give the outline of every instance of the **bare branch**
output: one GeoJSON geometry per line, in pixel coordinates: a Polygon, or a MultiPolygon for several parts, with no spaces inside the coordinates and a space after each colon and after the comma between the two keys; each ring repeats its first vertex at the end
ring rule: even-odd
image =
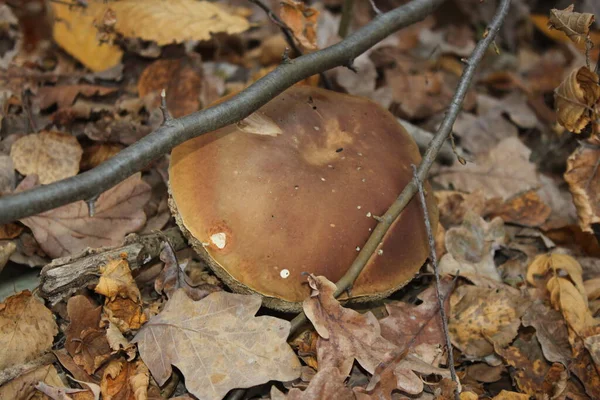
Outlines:
{"type": "MultiPolygon", "coordinates": [[[[462,107],[463,102],[475,73],[476,69],[498,32],[507,14],[510,7],[511,0],[502,0],[487,33],[478,43],[467,62],[457,88],[445,117],[436,134],[430,143],[417,170],[418,180],[423,181],[427,178],[429,170],[450,134],[454,123],[462,107]]],[[[404,189],[396,200],[381,218],[369,238],[344,276],[336,284],[338,290],[333,294],[337,297],[353,284],[384,237],[390,227],[417,192],[417,186],[413,179],[404,189]]],[[[299,328],[306,322],[306,316],[301,312],[292,322],[290,336],[294,335],[299,328]]]]}
{"type": "Polygon", "coordinates": [[[242,120],[294,84],[317,73],[339,66],[346,65],[352,60],[395,31],[421,20],[430,13],[445,0],[414,0],[409,3],[377,17],[371,22],[342,41],[328,48],[296,58],[293,63],[283,64],[270,73],[230,99],[214,106],[181,118],[169,121],[158,129],[95,168],[70,178],[12,195],[0,198],[0,224],[37,214],[75,201],[88,199],[114,186],[168,152],[174,147],[187,140],[242,120]]]}

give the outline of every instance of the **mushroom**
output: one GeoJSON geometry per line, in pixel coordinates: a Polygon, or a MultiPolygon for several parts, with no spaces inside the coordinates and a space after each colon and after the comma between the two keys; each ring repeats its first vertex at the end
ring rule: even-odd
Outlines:
{"type": "MultiPolygon", "coordinates": [[[[414,140],[388,111],[370,100],[307,86],[295,86],[276,97],[244,121],[195,138],[176,147],[170,156],[170,207],[179,226],[194,248],[221,279],[235,292],[261,294],[265,306],[285,311],[300,311],[302,302],[310,293],[304,273],[323,275],[335,282],[343,276],[376,226],[375,216],[384,214],[413,176],[411,164],[419,164],[420,155],[414,140]]],[[[428,256],[427,238],[419,202],[415,197],[392,226],[345,298],[354,301],[365,301],[387,297],[412,279],[428,256]]],[[[437,226],[437,210],[432,193],[428,190],[427,199],[433,228],[437,226]]]]}

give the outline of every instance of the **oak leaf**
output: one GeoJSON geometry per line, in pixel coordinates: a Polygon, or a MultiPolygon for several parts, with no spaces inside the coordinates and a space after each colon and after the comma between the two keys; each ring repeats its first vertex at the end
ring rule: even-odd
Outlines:
{"type": "Polygon", "coordinates": [[[558,122],[568,130],[574,133],[580,133],[589,123],[595,119],[594,105],[600,98],[600,88],[598,75],[587,67],[583,66],[578,69],[573,70],[555,90],[555,109],[558,122]]]}
{"type": "Polygon", "coordinates": [[[288,26],[291,30],[295,38],[305,50],[314,50],[318,49],[317,40],[317,24],[319,13],[317,9],[307,6],[304,2],[296,0],[282,0],[280,14],[281,18],[288,26]]]}
{"type": "Polygon", "coordinates": [[[70,135],[58,132],[50,131],[46,131],[38,134],[33,134],[27,135],[19,139],[12,145],[10,153],[15,169],[24,175],[37,174],[40,184],[47,184],[76,175],[79,171],[79,166],[83,151],[76,138],[70,135]]]}
{"type": "Polygon", "coordinates": [[[355,400],[356,398],[352,390],[344,384],[346,376],[342,374],[338,368],[332,367],[326,367],[320,369],[318,373],[311,379],[307,388],[303,391],[297,388],[293,388],[285,395],[280,392],[273,386],[271,390],[271,400],[355,400]]]}
{"type": "Polygon", "coordinates": [[[569,185],[569,190],[573,197],[573,201],[576,207],[579,225],[581,229],[585,232],[593,233],[592,224],[600,224],[600,167],[600,137],[594,137],[589,140],[589,146],[583,145],[578,147],[570,156],[567,161],[567,170],[564,175],[564,179],[569,185]]]}
{"type": "Polygon", "coordinates": [[[187,296],[183,290],[178,290],[172,296],[161,313],[149,320],[132,340],[137,343],[142,358],[159,385],[164,384],[171,374],[173,364],[185,375],[187,389],[199,399],[222,399],[230,389],[251,387],[271,380],[290,381],[299,377],[301,370],[299,361],[286,341],[290,326],[289,322],[268,316],[253,317],[261,305],[260,297],[219,292],[213,293],[196,303],[187,296]]]}
{"type": "Polygon", "coordinates": [[[342,375],[348,375],[355,359],[368,373],[375,374],[378,366],[383,362],[385,366],[382,374],[377,374],[373,386],[377,385],[383,379],[382,386],[390,388],[389,380],[393,379],[395,388],[414,394],[420,393],[423,389],[422,382],[414,371],[427,374],[447,375],[447,371],[431,366],[410,355],[406,356],[406,351],[382,337],[379,323],[373,314],[369,312],[362,314],[350,309],[342,307],[333,295],[337,287],[324,277],[309,275],[308,280],[312,290],[310,297],[304,301],[303,308],[306,315],[312,323],[320,336],[317,343],[317,355],[320,368],[332,367],[339,368],[342,375]]]}
{"type": "Polygon", "coordinates": [[[58,386],[64,386],[64,385],[55,367],[51,364],[29,371],[27,371],[14,379],[0,386],[0,399],[22,400],[39,399],[36,395],[37,390],[34,386],[39,382],[43,382],[49,385],[58,386]]]}
{"type": "Polygon", "coordinates": [[[492,289],[473,286],[462,286],[455,290],[450,300],[451,310],[449,321],[449,329],[452,341],[466,356],[481,358],[494,353],[494,345],[505,346],[515,338],[521,322],[520,318],[529,306],[530,301],[520,296],[519,292],[510,287],[492,289]]]}
{"type": "Polygon", "coordinates": [[[10,297],[0,304],[0,370],[32,360],[51,348],[54,336],[59,332],[52,312],[33,296],[30,291],[26,290],[10,297]]]}
{"type": "Polygon", "coordinates": [[[589,38],[590,28],[595,19],[593,14],[589,13],[580,13],[574,11],[574,4],[572,4],[563,10],[551,9],[548,24],[548,29],[555,29],[559,30],[569,37],[574,43],[579,43],[589,38]]]}
{"type": "Polygon", "coordinates": [[[138,173],[100,195],[95,204],[95,213],[93,217],[89,216],[88,205],[82,201],[75,202],[40,214],[19,220],[30,228],[42,248],[49,256],[56,258],[74,254],[88,247],[117,246],[121,244],[125,235],[141,228],[147,219],[142,208],[150,198],[150,186],[141,179],[142,174],[138,173]]]}

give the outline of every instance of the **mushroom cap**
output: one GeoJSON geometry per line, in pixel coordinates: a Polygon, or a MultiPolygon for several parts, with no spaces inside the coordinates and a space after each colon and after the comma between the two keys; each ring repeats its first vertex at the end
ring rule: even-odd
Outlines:
{"type": "MultiPolygon", "coordinates": [[[[301,311],[301,303],[310,293],[304,273],[323,275],[335,283],[344,275],[378,223],[372,216],[383,215],[414,175],[411,166],[420,162],[419,150],[413,139],[389,112],[370,100],[311,87],[294,86],[275,98],[255,113],[250,128],[243,122],[192,139],[176,147],[171,154],[170,171],[170,206],[182,231],[219,277],[236,292],[262,294],[266,306],[286,311],[301,311]],[[266,131],[281,131],[276,137],[256,134],[263,124],[266,131]]],[[[364,301],[386,297],[412,279],[430,253],[420,204],[415,196],[396,220],[352,287],[350,300],[364,301]]],[[[437,227],[437,209],[430,189],[426,184],[428,206],[433,227],[437,227]]]]}

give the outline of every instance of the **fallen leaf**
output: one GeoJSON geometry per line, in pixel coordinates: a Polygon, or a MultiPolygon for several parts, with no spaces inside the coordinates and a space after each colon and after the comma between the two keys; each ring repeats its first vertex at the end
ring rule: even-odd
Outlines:
{"type": "Polygon", "coordinates": [[[583,66],[578,69],[573,70],[555,90],[555,109],[557,117],[557,121],[568,130],[574,133],[579,133],[591,122],[595,120],[593,107],[600,98],[600,88],[598,75],[587,67],[583,66]]]}
{"type": "MultiPolygon", "coordinates": [[[[199,110],[203,105],[200,101],[200,96],[203,86],[203,69],[199,57],[193,58],[189,57],[178,59],[161,59],[154,62],[147,67],[142,73],[138,81],[137,85],[139,96],[143,97],[153,92],[161,92],[164,88],[166,97],[167,108],[174,118],[178,118],[192,113],[199,110]]],[[[154,106],[158,107],[161,101],[160,96],[156,96],[154,106]]]]}
{"type": "Polygon", "coordinates": [[[26,290],[10,297],[0,304],[0,370],[32,360],[51,348],[54,336],[58,333],[58,328],[51,311],[32,295],[30,291],[26,290]]]}
{"type": "Polygon", "coordinates": [[[86,389],[78,389],[66,388],[62,382],[60,386],[52,386],[47,384],[43,382],[38,382],[35,386],[36,390],[40,391],[49,397],[54,400],[71,400],[70,394],[78,393],[82,392],[86,392],[86,389]]]}
{"type": "Polygon", "coordinates": [[[25,175],[37,174],[40,184],[47,184],[76,175],[79,171],[79,165],[83,151],[76,138],[68,134],[52,131],[47,131],[37,134],[33,134],[27,135],[19,139],[12,145],[10,154],[16,170],[25,175]]]}
{"type": "Polygon", "coordinates": [[[600,367],[600,334],[594,334],[596,335],[589,336],[584,339],[584,344],[589,353],[597,367],[600,367]]]}
{"type": "Polygon", "coordinates": [[[73,377],[79,381],[90,382],[95,384],[99,382],[93,375],[89,375],[81,366],[76,363],[64,347],[63,348],[58,350],[54,350],[53,352],[64,369],[70,373],[73,377]]]}
{"type": "Polygon", "coordinates": [[[253,317],[262,303],[259,297],[219,292],[213,293],[196,303],[186,296],[183,290],[178,290],[167,303],[163,311],[143,326],[132,341],[137,343],[142,358],[159,385],[163,385],[172,373],[171,365],[175,365],[186,376],[186,388],[198,398],[221,400],[230,389],[251,387],[272,380],[289,381],[300,377],[300,363],[286,341],[289,331],[290,322],[267,316],[253,317]]]}
{"type": "Polygon", "coordinates": [[[123,335],[115,323],[110,321],[106,330],[106,337],[110,347],[114,352],[123,351],[127,354],[127,360],[128,362],[132,361],[135,357],[137,352],[135,345],[129,342],[123,335]]]}
{"type": "Polygon", "coordinates": [[[277,400],[279,399],[284,400],[355,400],[355,396],[352,390],[344,384],[346,376],[342,374],[338,368],[330,367],[320,369],[318,373],[312,378],[306,390],[303,391],[294,387],[285,395],[280,392],[273,385],[271,389],[271,400],[277,400]]]}
{"type": "Polygon", "coordinates": [[[520,296],[519,292],[509,287],[493,289],[465,285],[456,289],[450,298],[451,310],[449,321],[449,330],[453,344],[469,357],[482,358],[494,353],[494,344],[501,347],[508,345],[516,336],[521,322],[520,318],[529,305],[530,301],[520,296]]]}
{"type": "Polygon", "coordinates": [[[573,201],[576,207],[580,229],[585,232],[594,233],[592,225],[600,223],[600,137],[594,137],[589,140],[589,145],[584,144],[579,146],[571,155],[567,161],[567,170],[564,175],[564,179],[569,185],[569,190],[573,197],[573,201]]]}
{"type": "Polygon", "coordinates": [[[34,101],[43,110],[44,110],[56,104],[58,108],[68,107],[72,105],[77,97],[81,95],[86,97],[99,96],[104,96],[118,91],[116,87],[108,87],[96,85],[78,84],[75,85],[43,86],[39,88],[34,101]]]}
{"type": "Polygon", "coordinates": [[[119,64],[124,53],[117,45],[109,43],[101,43],[97,36],[97,30],[94,24],[100,12],[106,10],[106,6],[95,0],[87,3],[88,7],[77,7],[64,3],[52,2],[50,5],[54,14],[53,39],[67,52],[87,67],[96,72],[106,70],[119,64]]]}
{"type": "Polygon", "coordinates": [[[554,253],[549,254],[540,254],[532,261],[528,268],[527,275],[527,281],[536,287],[537,279],[551,277],[568,276],[575,286],[580,295],[584,298],[587,307],[587,297],[583,281],[581,265],[572,257],[566,254],[554,253]]]}
{"type": "Polygon", "coordinates": [[[137,173],[111,189],[101,194],[95,204],[95,213],[93,217],[89,216],[87,204],[81,200],[40,214],[19,220],[31,229],[36,239],[47,254],[53,258],[61,257],[76,253],[88,247],[116,246],[121,244],[126,234],[140,229],[145,223],[146,218],[142,208],[150,197],[150,186],[141,179],[141,174],[137,173]]]}
{"type": "MultiPolygon", "coordinates": [[[[388,303],[385,306],[389,316],[379,320],[381,328],[381,336],[401,348],[409,351],[420,359],[429,364],[438,365],[443,351],[442,345],[445,340],[441,327],[440,312],[437,299],[436,288],[432,285],[420,294],[418,298],[421,302],[418,306],[400,301],[388,303]]],[[[449,294],[454,285],[453,280],[447,277],[442,280],[440,294],[447,301],[445,306],[448,311],[449,294]]]]}
{"type": "Polygon", "coordinates": [[[574,12],[574,4],[572,4],[563,10],[551,9],[548,24],[548,29],[555,29],[559,30],[569,37],[574,43],[579,43],[586,40],[589,36],[591,26],[594,22],[595,19],[593,14],[589,13],[582,13],[574,12]]]}
{"type": "Polygon", "coordinates": [[[533,326],[536,331],[537,338],[541,346],[544,355],[547,360],[551,362],[559,362],[566,366],[570,363],[571,357],[571,347],[569,341],[569,335],[565,321],[560,313],[538,302],[533,304],[525,313],[522,318],[522,322],[524,326],[533,326]]]}
{"type": "Polygon", "coordinates": [[[0,194],[6,194],[11,192],[15,189],[16,183],[16,174],[14,170],[14,165],[12,159],[9,155],[0,155],[0,194]]]}
{"type": "Polygon", "coordinates": [[[529,400],[530,398],[529,394],[524,394],[515,392],[505,391],[507,390],[502,390],[499,394],[492,398],[492,400],[529,400]]]}
{"type": "Polygon", "coordinates": [[[11,239],[13,239],[19,236],[23,230],[23,226],[13,223],[6,223],[8,224],[0,225],[0,240],[11,239]]]}
{"type": "Polygon", "coordinates": [[[516,195],[504,201],[489,201],[486,208],[486,216],[499,217],[506,223],[511,223],[523,226],[536,227],[541,226],[548,219],[552,212],[551,207],[546,204],[540,197],[538,193],[532,190],[516,195]]]}
{"type": "Polygon", "coordinates": [[[123,146],[119,144],[113,143],[104,143],[100,144],[94,145],[84,148],[82,158],[80,164],[80,170],[85,171],[94,168],[102,163],[107,160],[111,158],[122,150],[123,146]]]}
{"type": "Polygon", "coordinates": [[[309,275],[309,284],[312,290],[310,297],[305,300],[303,304],[304,312],[315,328],[320,337],[317,342],[317,356],[320,368],[332,367],[339,368],[342,374],[349,375],[355,359],[368,373],[374,374],[381,361],[385,363],[385,374],[378,375],[380,379],[384,379],[386,388],[390,388],[389,381],[393,379],[395,388],[414,394],[420,393],[423,389],[421,381],[413,370],[427,375],[432,374],[447,375],[447,371],[432,366],[421,361],[415,357],[405,354],[406,352],[381,336],[379,323],[372,312],[361,314],[353,310],[342,307],[333,295],[337,287],[324,277],[309,275]]]}
{"type": "Polygon", "coordinates": [[[103,399],[110,400],[130,400],[147,399],[147,395],[149,380],[149,374],[148,370],[142,361],[128,362],[122,359],[118,359],[110,362],[104,371],[100,386],[103,399]]]}
{"type": "Polygon", "coordinates": [[[307,6],[304,2],[295,0],[282,0],[280,3],[281,7],[280,12],[280,17],[287,25],[291,30],[295,38],[305,50],[311,51],[318,49],[316,32],[319,13],[317,9],[307,6]]]}
{"type": "Polygon", "coordinates": [[[43,382],[50,385],[57,386],[64,386],[64,385],[56,369],[53,365],[46,365],[32,371],[28,371],[1,386],[0,387],[0,399],[23,400],[28,400],[32,399],[36,400],[40,399],[35,387],[38,382],[43,382]]]}
{"type": "Polygon", "coordinates": [[[2,240],[4,241],[0,241],[0,273],[6,265],[17,248],[17,246],[14,241],[6,241],[2,240]]]}
{"type": "Polygon", "coordinates": [[[116,325],[119,329],[123,333],[139,329],[147,319],[143,311],[141,296],[140,292],[132,276],[127,260],[123,259],[109,261],[106,265],[99,267],[101,276],[95,290],[98,293],[106,296],[104,307],[105,318],[116,325]]]}
{"type": "Polygon", "coordinates": [[[486,199],[482,190],[477,190],[471,193],[465,193],[457,191],[447,190],[435,190],[434,195],[438,204],[439,216],[439,220],[444,227],[449,228],[453,226],[462,224],[465,216],[469,211],[477,215],[484,215],[486,207],[486,199]]]}
{"type": "Polygon", "coordinates": [[[519,193],[538,188],[540,183],[535,164],[529,161],[531,150],[524,145],[517,137],[509,137],[501,141],[488,153],[478,156],[475,163],[440,168],[433,177],[435,181],[447,187],[451,185],[457,190],[468,192],[473,192],[479,189],[483,191],[487,197],[499,197],[506,200],[519,193]]]}
{"type": "Polygon", "coordinates": [[[444,274],[455,275],[459,272],[463,276],[477,284],[481,283],[482,277],[498,282],[502,282],[500,274],[496,267],[494,260],[494,254],[504,242],[505,231],[502,219],[494,218],[489,224],[479,216],[469,211],[464,218],[463,224],[459,227],[453,227],[446,232],[445,240],[447,252],[441,259],[439,264],[440,272],[444,274]]]}
{"type": "Polygon", "coordinates": [[[70,323],[65,332],[66,339],[65,344],[65,348],[69,353],[75,363],[83,368],[87,374],[92,374],[111,356],[111,350],[106,335],[106,331],[100,327],[102,307],[94,304],[91,299],[82,295],[78,295],[70,298],[67,304],[67,312],[70,319],[70,323]]]}
{"type": "MultiPolygon", "coordinates": [[[[581,339],[576,336],[573,340],[571,361],[569,365],[569,369],[584,385],[586,393],[593,399],[600,398],[600,374],[599,369],[595,367],[592,356],[581,339]]],[[[597,325],[594,330],[596,334],[600,334],[599,328],[597,325]]]]}

